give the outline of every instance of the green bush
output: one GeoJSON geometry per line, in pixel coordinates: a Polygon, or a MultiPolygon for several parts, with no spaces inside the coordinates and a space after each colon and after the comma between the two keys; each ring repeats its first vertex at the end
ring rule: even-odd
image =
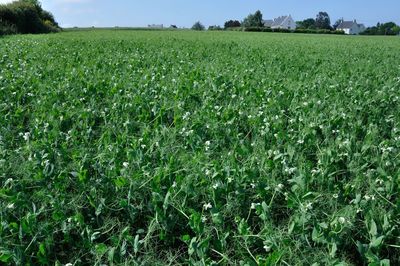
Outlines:
{"type": "Polygon", "coordinates": [[[15,34],[17,33],[17,30],[15,25],[4,22],[0,19],[0,36],[4,35],[15,34]]]}
{"type": "Polygon", "coordinates": [[[245,29],[241,27],[229,27],[224,30],[231,31],[242,31],[245,29]]]}
{"type": "Polygon", "coordinates": [[[194,30],[198,31],[202,31],[205,30],[205,26],[199,21],[197,22],[193,25],[191,29],[194,30]]]}

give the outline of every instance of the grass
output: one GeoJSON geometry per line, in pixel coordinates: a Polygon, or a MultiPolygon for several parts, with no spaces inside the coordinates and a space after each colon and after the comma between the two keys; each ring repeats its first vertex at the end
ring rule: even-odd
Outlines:
{"type": "Polygon", "coordinates": [[[173,265],[180,264],[203,265],[394,265],[400,260],[399,217],[400,147],[400,38],[381,37],[324,36],[233,32],[148,31],[129,31],[97,30],[33,36],[13,36],[0,39],[0,260],[3,264],[62,265],[69,263],[76,265],[173,265]]]}

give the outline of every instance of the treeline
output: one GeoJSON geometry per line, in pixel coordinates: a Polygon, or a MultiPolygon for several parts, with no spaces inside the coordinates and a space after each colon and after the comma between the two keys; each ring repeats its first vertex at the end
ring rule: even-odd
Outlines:
{"type": "MultiPolygon", "coordinates": [[[[237,20],[229,20],[225,22],[223,27],[216,25],[210,26],[207,30],[214,31],[223,30],[257,32],[272,32],[295,33],[322,34],[345,34],[344,31],[337,30],[339,25],[343,22],[343,19],[339,19],[333,24],[331,24],[331,19],[328,13],[322,11],[317,14],[315,18],[308,18],[304,20],[296,22],[297,29],[290,29],[275,28],[273,29],[264,25],[263,15],[258,9],[254,14],[250,14],[241,21],[237,20]]],[[[400,26],[395,24],[394,22],[382,23],[384,24],[379,23],[375,26],[369,27],[364,31],[359,34],[364,35],[400,35],[400,26]]],[[[200,22],[196,22],[192,29],[197,30],[205,30],[205,27],[200,22]]]]}
{"type": "Polygon", "coordinates": [[[330,15],[326,12],[322,12],[322,11],[317,14],[315,19],[313,18],[308,18],[302,21],[298,21],[296,22],[297,26],[298,29],[309,30],[326,30],[335,31],[340,21],[336,22],[332,27],[331,22],[330,15]]]}
{"type": "Polygon", "coordinates": [[[58,24],[55,20],[53,15],[49,12],[43,9],[39,1],[37,0],[20,0],[7,4],[0,4],[0,35],[13,34],[27,34],[29,33],[34,34],[56,32],[60,31],[60,28],[58,24]]]}
{"type": "MultiPolygon", "coordinates": [[[[292,33],[322,34],[344,34],[344,32],[336,30],[336,28],[332,27],[329,15],[325,12],[319,12],[316,17],[316,19],[309,19],[302,21],[298,21],[296,29],[273,28],[264,26],[263,14],[258,9],[254,14],[250,14],[244,18],[242,22],[235,20],[229,20],[225,22],[223,28],[217,25],[211,26],[207,30],[223,30],[236,31],[259,32],[269,32],[292,33]]],[[[200,22],[196,22],[191,29],[198,30],[203,30],[205,29],[200,22]]]]}
{"type": "Polygon", "coordinates": [[[399,35],[400,33],[400,26],[393,22],[389,22],[387,23],[382,23],[384,24],[379,23],[375,26],[371,27],[369,27],[363,32],[359,34],[366,35],[399,35]]]}

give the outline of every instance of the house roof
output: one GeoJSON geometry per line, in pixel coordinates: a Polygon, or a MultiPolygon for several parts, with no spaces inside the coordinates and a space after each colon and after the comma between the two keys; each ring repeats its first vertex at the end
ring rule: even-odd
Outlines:
{"type": "Polygon", "coordinates": [[[344,29],[348,29],[352,28],[354,24],[358,24],[356,22],[352,21],[342,21],[338,26],[337,28],[344,29]]]}
{"type": "Polygon", "coordinates": [[[274,22],[273,20],[263,20],[263,23],[265,27],[272,27],[272,26],[274,22]]]}
{"type": "Polygon", "coordinates": [[[287,16],[281,16],[279,17],[274,19],[274,22],[272,26],[277,26],[282,25],[284,21],[289,17],[287,16]]]}
{"type": "Polygon", "coordinates": [[[289,16],[281,16],[277,18],[276,18],[273,20],[266,20],[262,21],[264,22],[264,26],[269,27],[274,27],[282,25],[286,20],[290,18],[290,14],[289,16]]]}
{"type": "Polygon", "coordinates": [[[352,21],[343,21],[338,25],[337,29],[349,29],[353,27],[355,25],[359,28],[365,28],[364,24],[358,24],[356,20],[352,21]]]}

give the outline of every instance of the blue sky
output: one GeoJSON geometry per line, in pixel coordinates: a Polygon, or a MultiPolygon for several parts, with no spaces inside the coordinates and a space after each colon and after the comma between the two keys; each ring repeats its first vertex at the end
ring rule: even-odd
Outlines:
{"type": "MultiPolygon", "coordinates": [[[[187,0],[61,0],[41,0],[43,7],[53,13],[62,27],[83,26],[146,26],[150,24],[163,24],[168,26],[174,24],[180,27],[189,27],[196,21],[200,21],[206,25],[223,25],[226,20],[233,19],[241,20],[250,13],[260,9],[266,18],[272,18],[282,15],[291,14],[295,20],[301,20],[310,17],[315,17],[319,11],[327,11],[331,17],[332,23],[342,17],[348,20],[354,19],[367,25],[374,25],[378,22],[393,21],[400,25],[400,0],[286,0],[282,1],[272,0],[205,0],[199,1],[187,0]]],[[[0,0],[0,3],[8,2],[11,0],[0,0]]]]}

